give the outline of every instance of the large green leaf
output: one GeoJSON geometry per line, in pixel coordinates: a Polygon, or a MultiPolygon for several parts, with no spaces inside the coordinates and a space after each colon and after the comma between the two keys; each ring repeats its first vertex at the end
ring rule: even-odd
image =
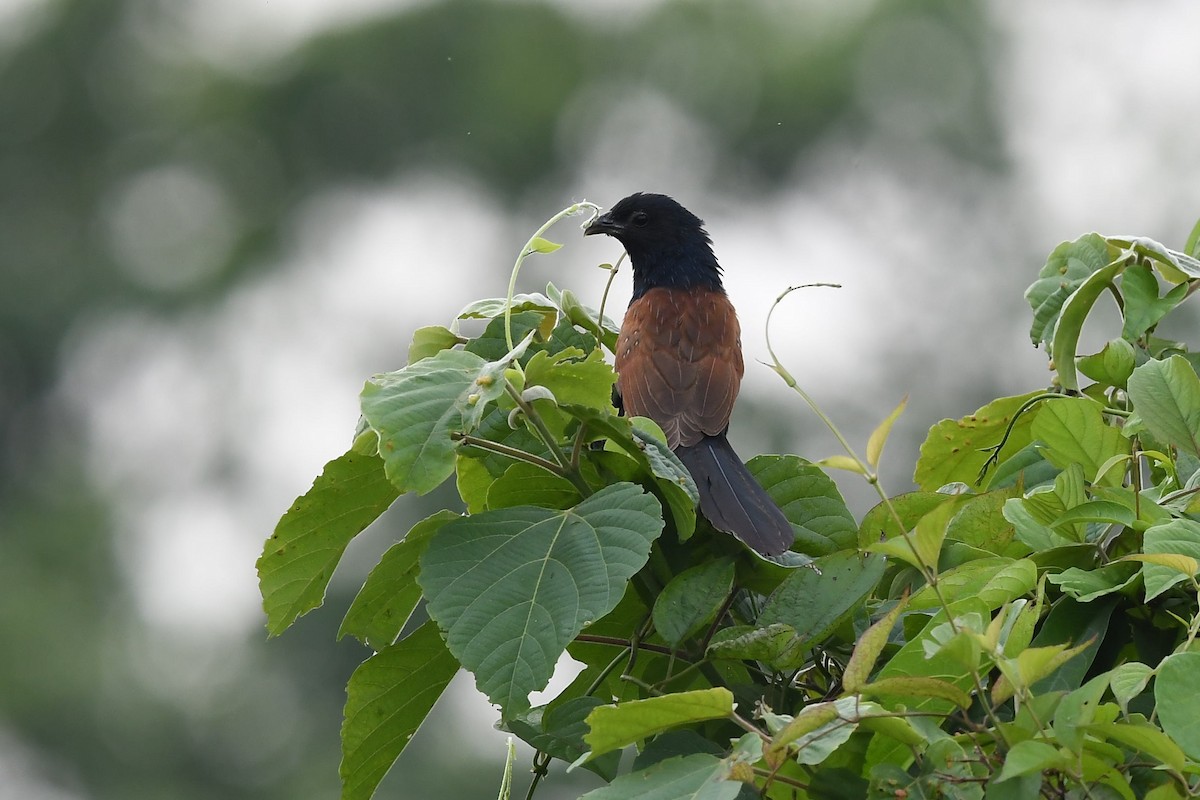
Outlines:
{"type": "Polygon", "coordinates": [[[781,623],[791,626],[806,642],[820,641],[848,614],[864,600],[876,586],[886,567],[886,560],[882,557],[861,554],[855,551],[841,551],[816,559],[813,564],[820,570],[800,569],[792,572],[768,599],[756,622],[760,627],[781,623]]]}
{"type": "MultiPolygon", "coordinates": [[[[958,420],[946,419],[933,426],[921,448],[914,475],[914,481],[922,490],[933,491],[952,482],[975,483],[990,454],[984,450],[999,445],[1007,427],[1015,414],[1024,404],[1041,392],[1032,392],[1028,394],[997,399],[979,409],[973,414],[958,420]]],[[[1016,422],[999,455],[999,460],[1004,461],[1031,442],[1030,427],[1034,415],[1025,412],[1016,422]]]]}
{"type": "Polygon", "coordinates": [[[548,389],[558,402],[586,406],[602,410],[612,411],[612,389],[616,381],[616,375],[611,366],[605,362],[601,351],[593,350],[589,353],[569,347],[553,355],[546,352],[539,352],[532,357],[526,366],[526,385],[539,385],[548,389]]]}
{"type": "Polygon", "coordinates": [[[1158,279],[1150,268],[1139,264],[1128,268],[1122,278],[1121,287],[1124,300],[1124,324],[1122,334],[1125,339],[1132,341],[1137,339],[1152,328],[1188,295],[1189,283],[1181,283],[1169,290],[1165,296],[1160,297],[1158,279]]]}
{"type": "MultiPolygon", "coordinates": [[[[1200,523],[1190,519],[1173,519],[1164,523],[1155,525],[1144,531],[1143,552],[1147,554],[1175,554],[1189,556],[1194,559],[1200,559],[1200,523]]],[[[1146,598],[1147,602],[1174,585],[1187,579],[1188,576],[1176,569],[1152,563],[1144,563],[1141,568],[1145,582],[1146,598]]]]}
{"type": "Polygon", "coordinates": [[[1156,438],[1200,457],[1200,379],[1189,362],[1180,356],[1173,356],[1165,360],[1150,360],[1135,369],[1128,380],[1128,392],[1136,410],[1146,427],[1156,438]]]}
{"type": "Polygon", "coordinates": [[[980,550],[1005,556],[1018,557],[1029,552],[1023,543],[1015,541],[1014,525],[1004,518],[1002,511],[1006,501],[1020,495],[1018,486],[995,490],[972,497],[957,508],[947,527],[946,539],[963,543],[980,550]]]}
{"type": "Polygon", "coordinates": [[[460,516],[454,512],[443,510],[419,522],[410,529],[405,538],[388,549],[370,574],[349,608],[338,633],[338,639],[349,633],[378,651],[392,644],[398,636],[420,600],[421,592],[417,581],[418,561],[432,535],[444,525],[460,516]]]}
{"type": "Polygon", "coordinates": [[[361,395],[362,413],[380,436],[380,452],[384,459],[388,477],[400,491],[429,492],[453,473],[456,446],[451,434],[463,432],[475,414],[481,415],[488,396],[495,397],[503,388],[502,374],[485,387],[487,362],[477,355],[461,350],[445,350],[398,371],[374,376],[366,384],[361,395]]]}
{"type": "Polygon", "coordinates": [[[953,495],[931,491],[926,492],[912,492],[898,495],[876,505],[864,515],[858,534],[858,547],[864,548],[872,544],[901,536],[903,532],[911,531],[922,518],[943,504],[955,499],[953,495]]]}
{"type": "Polygon", "coordinates": [[[1079,357],[1077,365],[1080,372],[1104,385],[1124,388],[1136,362],[1134,347],[1125,338],[1115,338],[1106,343],[1099,353],[1079,357]]]}
{"type": "Polygon", "coordinates": [[[760,455],[750,460],[746,465],[756,479],[772,497],[796,529],[796,544],[794,549],[812,556],[820,556],[854,546],[857,533],[857,525],[834,481],[817,466],[791,455],[760,455]]]}
{"type": "Polygon", "coordinates": [[[723,761],[709,754],[696,754],[684,757],[670,758],[643,769],[619,777],[608,786],[588,792],[579,800],[628,800],[633,797],[642,800],[735,800],[744,785],[739,782],[724,780],[727,770],[723,761]]]}
{"type": "Polygon", "coordinates": [[[672,578],[655,601],[653,615],[655,628],[671,647],[677,646],[685,639],[713,620],[732,590],[735,576],[735,565],[731,559],[717,559],[688,569],[672,578]]]}
{"type": "Polygon", "coordinates": [[[628,579],[646,563],[652,541],[663,531],[660,504],[635,484],[617,482],[565,511],[525,506],[485,512],[451,522],[437,532],[421,559],[420,583],[429,602],[428,611],[446,633],[447,647],[472,672],[481,691],[510,714],[528,709],[528,693],[545,687],[560,654],[581,630],[613,609],[624,593],[628,579]]]}
{"type": "Polygon", "coordinates": [[[301,615],[321,605],[329,580],[348,543],[386,510],[400,493],[384,476],[383,462],[378,456],[360,454],[352,450],[329,463],[311,489],[286,512],[265,544],[257,566],[269,634],[278,635],[301,615]]]}
{"type": "Polygon", "coordinates": [[[1064,303],[1053,331],[1053,340],[1050,347],[1050,356],[1058,374],[1061,387],[1070,390],[1079,389],[1076,369],[1076,356],[1078,341],[1083,324],[1099,296],[1107,289],[1112,288],[1115,277],[1124,270],[1130,259],[1121,257],[1092,274],[1080,284],[1064,303]]]}
{"type": "Polygon", "coordinates": [[[1110,262],[1115,251],[1101,236],[1095,233],[1089,233],[1074,241],[1061,243],[1049,255],[1039,274],[1039,279],[1026,290],[1025,296],[1034,312],[1034,320],[1030,333],[1033,344],[1049,343],[1063,304],[1079,285],[1093,273],[1103,268],[1110,262]]]}
{"type": "Polygon", "coordinates": [[[936,588],[927,585],[913,595],[909,604],[910,610],[920,610],[938,607],[943,602],[953,602],[963,597],[976,596],[985,602],[992,610],[1030,591],[1036,583],[1036,566],[1027,559],[1018,560],[1002,557],[991,557],[972,560],[939,575],[936,588]]]}
{"type": "Polygon", "coordinates": [[[546,508],[561,509],[575,504],[581,499],[579,491],[571,482],[538,466],[524,462],[514,462],[502,475],[490,483],[486,495],[486,508],[496,509],[522,505],[534,505],[546,508]]]}
{"type": "MultiPolygon", "coordinates": [[[[1114,456],[1129,453],[1130,443],[1117,428],[1104,423],[1101,404],[1089,398],[1077,397],[1063,397],[1042,403],[1032,423],[1031,435],[1044,444],[1046,459],[1062,470],[1073,464],[1080,464],[1087,480],[1093,481],[1102,465],[1114,456]]],[[[1109,470],[1103,479],[1104,483],[1119,484],[1122,476],[1117,470],[1109,470]]]]}
{"type": "Polygon", "coordinates": [[[1164,732],[1172,738],[1191,759],[1200,760],[1200,653],[1193,652],[1171,654],[1158,666],[1154,689],[1157,711],[1164,732]]]}
{"type": "Polygon", "coordinates": [[[719,687],[709,689],[675,693],[613,705],[604,705],[593,709],[586,719],[590,730],[583,738],[593,757],[621,748],[667,730],[704,721],[729,717],[733,712],[735,705],[733,695],[727,688],[719,687]]]}
{"type": "Polygon", "coordinates": [[[340,768],[343,800],[368,800],[377,786],[418,728],[457,670],[459,665],[447,650],[431,620],[423,625],[404,640],[377,653],[356,669],[347,686],[347,699],[342,730],[342,760],[340,768]]]}

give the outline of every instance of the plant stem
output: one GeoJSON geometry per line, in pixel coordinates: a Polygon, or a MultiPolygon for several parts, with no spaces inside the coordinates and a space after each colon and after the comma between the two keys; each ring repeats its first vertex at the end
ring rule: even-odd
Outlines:
{"type": "Polygon", "coordinates": [[[535,243],[541,237],[557,222],[569,216],[573,216],[588,211],[592,214],[593,219],[601,209],[596,205],[587,201],[580,201],[560,211],[544,223],[530,238],[522,249],[515,262],[511,274],[506,299],[504,322],[506,341],[509,352],[514,348],[514,343],[511,326],[512,303],[519,271],[525,259],[530,255],[536,252],[535,243]]]}
{"type": "Polygon", "coordinates": [[[531,424],[537,436],[547,448],[560,470],[558,474],[570,481],[579,491],[582,497],[588,497],[593,493],[591,488],[583,478],[578,466],[573,466],[569,458],[565,456],[552,433],[531,403],[526,401],[511,383],[506,381],[506,392],[531,424]]]}
{"type": "Polygon", "coordinates": [[[538,456],[516,448],[486,439],[467,434],[451,434],[453,438],[469,446],[488,451],[537,466],[551,473],[564,478],[569,478],[565,470],[559,465],[538,456]]]}

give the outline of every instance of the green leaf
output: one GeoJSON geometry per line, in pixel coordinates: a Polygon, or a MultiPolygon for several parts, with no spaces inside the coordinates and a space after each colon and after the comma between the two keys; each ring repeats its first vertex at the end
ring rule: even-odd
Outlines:
{"type": "MultiPolygon", "coordinates": [[[[502,360],[509,350],[505,328],[505,321],[501,310],[500,316],[490,321],[480,335],[466,343],[463,351],[475,354],[489,362],[502,360]]],[[[553,321],[553,315],[545,315],[530,311],[513,314],[510,320],[514,343],[521,341],[527,336],[541,330],[548,320],[553,321]]]]}
{"type": "Polygon", "coordinates": [[[399,490],[426,493],[439,485],[453,473],[456,445],[450,434],[466,431],[474,406],[482,414],[484,394],[503,389],[502,380],[485,387],[478,383],[488,365],[480,356],[462,350],[445,350],[399,371],[375,376],[368,381],[362,393],[362,410],[369,423],[380,435],[380,452],[384,459],[387,476],[399,490]]]}
{"type": "Polygon", "coordinates": [[[537,253],[546,254],[552,253],[561,248],[562,244],[553,242],[539,236],[535,236],[530,241],[528,245],[528,251],[537,253]]]}
{"type": "Polygon", "coordinates": [[[785,455],[759,455],[747,462],[749,471],[775,501],[795,528],[796,542],[794,549],[812,556],[820,556],[854,546],[857,534],[857,525],[836,484],[818,467],[795,456],[785,455]]]}
{"type": "Polygon", "coordinates": [[[603,705],[592,710],[587,719],[590,730],[582,739],[590,748],[590,757],[595,757],[640,741],[655,734],[678,727],[704,721],[729,717],[735,708],[733,695],[728,689],[718,687],[708,689],[670,694],[613,705],[603,705]]]}
{"type": "Polygon", "coordinates": [[[321,605],[327,585],[348,543],[386,510],[399,494],[384,475],[383,462],[378,456],[362,455],[351,451],[328,463],[307,493],[296,501],[280,520],[273,533],[266,541],[256,566],[270,635],[279,635],[300,616],[321,605]]]}
{"type": "Polygon", "coordinates": [[[1114,740],[1154,758],[1181,773],[1185,770],[1185,755],[1176,743],[1166,734],[1155,727],[1143,724],[1137,725],[1120,722],[1110,722],[1087,725],[1087,732],[1109,740],[1114,740]]]}
{"type": "Polygon", "coordinates": [[[1116,700],[1124,713],[1128,713],[1128,703],[1142,693],[1155,671],[1147,665],[1137,662],[1126,662],[1110,671],[1110,687],[1116,700]]]}
{"type": "Polygon", "coordinates": [[[1049,343],[1063,303],[1085,279],[1095,272],[1103,268],[1111,261],[1114,251],[1100,234],[1090,233],[1072,242],[1063,242],[1052,251],[1039,274],[1039,279],[1026,290],[1025,296],[1034,312],[1034,321],[1030,333],[1033,344],[1049,343]]]}
{"type": "Polygon", "coordinates": [[[653,619],[656,630],[670,646],[675,647],[713,620],[732,590],[735,574],[734,562],[730,559],[721,559],[705,563],[687,570],[673,577],[655,601],[653,612],[653,619]]]}
{"type": "Polygon", "coordinates": [[[1019,487],[1013,487],[990,491],[967,500],[956,512],[948,524],[945,539],[961,542],[975,548],[1003,556],[1019,557],[1029,552],[1027,546],[1015,539],[1015,528],[1003,515],[1003,508],[1006,501],[1020,495],[1019,487]]]}
{"type": "Polygon", "coordinates": [[[877,468],[885,445],[893,425],[906,408],[908,401],[907,394],[895,408],[870,435],[867,444],[867,463],[873,468],[877,468]]]}
{"type": "Polygon", "coordinates": [[[395,641],[420,600],[421,592],[417,581],[418,561],[432,535],[444,525],[460,516],[454,512],[443,510],[419,522],[411,528],[403,540],[392,546],[382,557],[353,601],[338,632],[338,640],[349,633],[378,652],[395,641]]]}
{"type": "Polygon", "coordinates": [[[1171,654],[1158,665],[1154,688],[1157,712],[1164,732],[1173,739],[1192,760],[1200,759],[1200,653],[1193,652],[1171,654]]]}
{"type": "Polygon", "coordinates": [[[773,737],[766,754],[769,761],[773,762],[782,757],[791,743],[827,726],[831,723],[839,720],[839,708],[832,702],[808,704],[791,721],[786,723],[773,737]]]}
{"type": "MultiPolygon", "coordinates": [[[[935,633],[948,622],[946,613],[943,609],[933,616],[917,634],[909,636],[908,640],[879,671],[871,687],[889,686],[885,681],[897,678],[932,678],[952,685],[965,694],[973,688],[972,671],[958,662],[954,654],[943,650],[930,657],[926,657],[926,645],[937,643],[935,633]]],[[[885,707],[893,709],[903,708],[910,712],[924,711],[934,714],[947,714],[960,705],[957,701],[931,691],[926,687],[916,683],[907,695],[901,688],[886,700],[885,707]]],[[[876,764],[903,758],[907,750],[896,742],[875,737],[868,747],[867,762],[876,764]]],[[[949,605],[951,612],[957,619],[969,615],[986,616],[987,610],[977,598],[968,597],[949,605]]]]}
{"type": "Polygon", "coordinates": [[[1138,255],[1152,260],[1164,277],[1172,284],[1181,283],[1190,278],[1200,278],[1200,261],[1189,255],[1172,250],[1152,239],[1145,237],[1110,236],[1106,238],[1113,246],[1130,250],[1138,255]]]}
{"type": "Polygon", "coordinates": [[[894,696],[907,697],[934,698],[946,700],[963,709],[969,708],[972,702],[970,695],[958,686],[945,680],[929,677],[888,677],[861,686],[860,693],[864,695],[888,697],[894,696]]]}
{"type": "MultiPolygon", "coordinates": [[[[1013,524],[1017,539],[1035,551],[1046,551],[1070,545],[1074,542],[1051,528],[1048,523],[1043,523],[1035,512],[1035,505],[1027,499],[1015,498],[1007,501],[1003,507],[1003,517],[1013,524]]],[[[1048,494],[1053,496],[1053,492],[1040,492],[1030,497],[1035,497],[1048,494]]]]}
{"type": "Polygon", "coordinates": [[[411,364],[450,348],[465,341],[451,330],[442,326],[419,327],[414,333],[408,352],[408,363],[411,364]]]}
{"type": "Polygon", "coordinates": [[[869,551],[900,559],[918,569],[931,569],[936,572],[942,543],[946,534],[949,518],[960,504],[968,497],[964,495],[936,508],[923,516],[907,538],[899,536],[886,541],[874,543],[864,548],[869,551]]]}
{"type": "Polygon", "coordinates": [[[528,708],[528,693],[545,687],[564,648],[581,630],[616,607],[630,577],[646,563],[651,544],[664,529],[659,503],[635,484],[618,483],[601,490],[570,510],[557,511],[535,507],[518,507],[486,512],[451,522],[438,531],[421,558],[420,583],[429,602],[428,611],[446,633],[447,647],[474,674],[479,688],[510,715],[528,708]]]}
{"type": "Polygon", "coordinates": [[[955,499],[950,495],[931,491],[929,492],[910,492],[891,498],[889,502],[882,502],[870,509],[864,517],[858,532],[858,546],[863,549],[871,544],[900,536],[902,532],[895,518],[897,515],[904,531],[912,530],[920,519],[942,504],[955,499]]]}
{"type": "Polygon", "coordinates": [[[1105,385],[1124,388],[1135,365],[1135,352],[1133,346],[1122,337],[1107,342],[1099,353],[1080,357],[1077,362],[1077,367],[1084,375],[1105,385]]]}
{"type": "Polygon", "coordinates": [[[1066,510],[1050,524],[1054,528],[1082,523],[1094,523],[1117,524],[1128,526],[1132,526],[1136,519],[1133,510],[1116,502],[1100,500],[1095,500],[1086,502],[1066,510]]]}
{"type": "MultiPolygon", "coordinates": [[[[925,652],[926,643],[936,643],[935,634],[940,626],[945,626],[947,619],[945,611],[941,610],[930,619],[917,635],[912,636],[879,672],[872,685],[878,687],[885,679],[900,678],[934,678],[951,684],[964,692],[973,688],[970,671],[958,663],[951,653],[940,652],[928,659],[925,652]]],[[[900,698],[910,711],[923,710],[939,713],[947,713],[955,707],[955,703],[921,689],[908,696],[900,698]]],[[[989,610],[975,597],[968,597],[949,605],[955,617],[961,618],[968,614],[987,615],[989,610]]],[[[889,707],[896,707],[889,702],[889,707]]]]}
{"type": "Polygon", "coordinates": [[[822,468],[837,469],[847,471],[861,475],[866,475],[867,471],[862,463],[853,457],[846,455],[837,454],[821,459],[816,464],[822,468]]]}
{"type": "Polygon", "coordinates": [[[342,761],[340,767],[343,800],[369,800],[379,783],[410,740],[460,666],[446,649],[434,624],[430,620],[407,638],[377,653],[356,669],[347,686],[347,699],[342,730],[342,761]]]}
{"type": "MultiPolygon", "coordinates": [[[[1032,423],[1031,435],[1045,444],[1045,454],[1048,460],[1062,470],[1073,464],[1079,464],[1087,477],[1095,476],[1103,464],[1115,455],[1129,453],[1130,443],[1117,428],[1104,424],[1101,404],[1087,398],[1062,397],[1042,404],[1032,423]]],[[[1110,472],[1106,480],[1116,485],[1120,483],[1121,475],[1110,472]]]]}
{"type": "Polygon", "coordinates": [[[843,672],[842,685],[846,692],[855,693],[867,682],[879,656],[886,645],[892,630],[907,604],[907,598],[903,598],[886,614],[867,629],[860,637],[843,672]]]}
{"type": "Polygon", "coordinates": [[[554,509],[565,509],[579,502],[580,498],[579,490],[567,479],[549,472],[539,466],[523,462],[515,462],[502,475],[491,482],[486,494],[486,505],[488,509],[498,509],[522,505],[531,505],[554,509]]]}
{"type": "Polygon", "coordinates": [[[792,572],[767,600],[757,620],[759,626],[783,623],[791,626],[806,641],[820,641],[847,615],[860,605],[876,586],[886,567],[886,560],[852,551],[841,551],[818,559],[813,562],[820,572],[810,569],[799,569],[792,572]]]}
{"type": "Polygon", "coordinates": [[[1121,285],[1124,302],[1123,314],[1125,319],[1122,336],[1129,341],[1134,341],[1153,328],[1159,321],[1185,298],[1189,287],[1187,283],[1181,283],[1168,291],[1166,295],[1160,298],[1158,279],[1149,267],[1140,264],[1128,268],[1123,276],[1121,285]]]}
{"type": "Polygon", "coordinates": [[[1109,630],[1109,622],[1116,603],[1116,598],[1109,598],[1084,604],[1076,601],[1067,595],[1054,602],[1049,613],[1043,621],[1032,645],[1038,647],[1060,644],[1091,643],[1078,654],[1032,688],[1037,695],[1060,690],[1071,691],[1079,686],[1096,656],[1098,650],[1109,630]]]}
{"type": "Polygon", "coordinates": [[[799,638],[794,628],[784,623],[775,623],[767,625],[739,625],[722,628],[713,636],[705,654],[714,659],[745,660],[760,661],[782,670],[798,668],[803,663],[807,640],[799,638]]]}
{"type": "Polygon", "coordinates": [[[1194,456],[1200,456],[1200,379],[1188,361],[1178,355],[1164,360],[1151,360],[1135,369],[1129,379],[1128,392],[1138,414],[1147,428],[1157,439],[1185,450],[1194,456]]]}
{"type": "Polygon", "coordinates": [[[1078,386],[1075,364],[1078,341],[1083,324],[1101,293],[1112,286],[1115,278],[1124,270],[1130,259],[1126,257],[1120,257],[1086,278],[1064,302],[1053,332],[1053,339],[1049,352],[1059,376],[1059,382],[1064,389],[1077,390],[1078,386]]]}
{"type": "Polygon", "coordinates": [[[525,367],[527,385],[541,385],[549,389],[560,403],[575,404],[612,412],[612,389],[616,381],[616,375],[611,366],[604,361],[603,354],[596,349],[587,353],[570,347],[553,355],[543,352],[535,354],[525,367]]]}
{"type": "MultiPolygon", "coordinates": [[[[604,704],[604,700],[591,696],[578,696],[562,702],[536,708],[508,720],[506,727],[533,747],[568,763],[574,762],[589,751],[582,738],[588,731],[586,719],[593,709],[604,704]]],[[[620,753],[611,753],[586,762],[583,766],[609,781],[616,777],[620,760],[620,753]]]]}
{"type": "Polygon", "coordinates": [[[850,739],[862,719],[885,712],[879,705],[856,696],[847,696],[828,703],[811,704],[777,734],[769,752],[778,752],[785,744],[789,750],[796,750],[795,759],[799,764],[810,765],[821,764],[839,747],[850,739]],[[830,710],[834,716],[829,717],[830,710]]]}
{"type": "Polygon", "coordinates": [[[1062,591],[1080,602],[1086,603],[1107,595],[1120,592],[1135,582],[1138,576],[1138,569],[1132,564],[1119,562],[1092,569],[1068,568],[1057,574],[1051,573],[1047,574],[1047,581],[1060,587],[1062,591]]]}
{"type": "Polygon", "coordinates": [[[581,800],[628,800],[635,797],[639,800],[735,800],[744,785],[739,782],[723,780],[727,769],[722,761],[709,754],[696,754],[680,758],[671,758],[657,763],[645,769],[620,776],[608,786],[593,790],[582,796],[581,800]]]}
{"type": "MultiPolygon", "coordinates": [[[[1032,392],[1028,394],[997,399],[979,409],[973,414],[958,420],[945,419],[933,426],[921,448],[913,480],[922,490],[933,491],[952,482],[974,483],[990,455],[982,450],[999,444],[1012,417],[1026,402],[1042,392],[1032,392]]],[[[1034,415],[1025,412],[1017,421],[999,454],[999,460],[1003,461],[1031,442],[1030,427],[1034,415]]]]}
{"type": "MultiPolygon", "coordinates": [[[[1146,530],[1143,536],[1143,550],[1146,555],[1161,554],[1181,555],[1200,560],[1200,523],[1189,519],[1173,519],[1167,522],[1152,526],[1146,530]]],[[[1161,594],[1172,586],[1187,579],[1187,575],[1172,567],[1146,562],[1141,568],[1145,583],[1147,602],[1161,594]]]]}
{"type": "MultiPolygon", "coordinates": [[[[1053,728],[1057,741],[1077,754],[1082,751],[1086,729],[1095,719],[1098,704],[1108,686],[1108,675],[1101,674],[1088,681],[1080,687],[1066,695],[1056,709],[1053,721],[1053,728]]],[[[1073,649],[1078,650],[1087,644],[1073,649]]]]}
{"type": "Polygon", "coordinates": [[[599,312],[581,302],[571,290],[558,291],[551,283],[547,288],[547,292],[557,303],[567,321],[588,331],[594,336],[600,339],[609,350],[615,352],[618,335],[618,325],[607,316],[598,324],[599,312]]]}
{"type": "Polygon", "coordinates": [[[926,585],[912,595],[909,605],[910,610],[923,610],[941,607],[942,601],[953,602],[966,596],[979,596],[980,591],[1009,565],[1013,563],[1012,559],[1001,557],[994,557],[972,560],[939,574],[936,587],[926,585]]]}
{"type": "Polygon", "coordinates": [[[1200,258],[1200,221],[1197,221],[1190,233],[1186,241],[1184,249],[1185,254],[1194,258],[1200,258]]]}
{"type": "MultiPolygon", "coordinates": [[[[457,319],[490,319],[504,316],[507,303],[506,298],[492,298],[474,301],[457,314],[457,319]]],[[[545,314],[555,314],[558,310],[555,304],[547,297],[540,293],[515,294],[512,300],[512,315],[527,311],[539,312],[539,316],[545,314]]]]}
{"type": "Polygon", "coordinates": [[[1005,757],[1003,767],[996,781],[1003,782],[1022,776],[1068,766],[1068,758],[1060,753],[1058,749],[1043,741],[1030,739],[1018,743],[1011,748],[1005,757]]]}

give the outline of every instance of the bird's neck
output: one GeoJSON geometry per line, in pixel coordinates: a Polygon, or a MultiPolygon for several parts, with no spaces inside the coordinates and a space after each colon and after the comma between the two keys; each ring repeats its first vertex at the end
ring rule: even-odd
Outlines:
{"type": "Polygon", "coordinates": [[[636,300],[653,288],[668,288],[683,289],[704,288],[717,291],[723,291],[720,266],[710,249],[704,247],[703,251],[681,249],[677,252],[669,252],[652,256],[642,254],[631,256],[633,271],[633,295],[631,300],[636,300]]]}

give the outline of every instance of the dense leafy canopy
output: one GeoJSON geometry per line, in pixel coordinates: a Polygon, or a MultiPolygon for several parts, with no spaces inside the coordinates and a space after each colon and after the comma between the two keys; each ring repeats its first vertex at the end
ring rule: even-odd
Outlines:
{"type": "MultiPolygon", "coordinates": [[[[361,399],[366,425],[350,452],[335,461],[280,522],[258,565],[272,633],[316,606],[344,546],[404,491],[427,492],[455,474],[465,513],[447,509],[415,526],[368,577],[342,628],[378,650],[351,679],[343,735],[344,798],[368,798],[460,665],[498,707],[502,724],[544,754],[592,770],[612,783],[587,797],[735,797],[747,790],[772,798],[1091,796],[1177,798],[1196,795],[1200,762],[1200,610],[1200,378],[1187,343],[1159,339],[1153,332],[1200,281],[1200,261],[1148,240],[1090,235],[1056,248],[1027,294],[1034,315],[1033,340],[1046,346],[1058,379],[1050,389],[997,399],[972,414],[932,426],[914,471],[919,492],[887,497],[858,524],[821,468],[794,456],[759,456],[750,467],[793,524],[796,542],[785,557],[765,561],[695,516],[695,486],[651,425],[619,418],[609,399],[614,377],[601,352],[614,330],[564,291],[472,303],[461,317],[487,321],[475,339],[432,328],[417,332],[408,366],[370,379],[361,399]],[[1078,354],[1079,332],[1104,291],[1120,299],[1122,330],[1096,354],[1078,354]],[[584,665],[579,677],[548,702],[531,708],[529,694],[545,687],[564,652],[584,665]],[[430,620],[410,631],[407,623],[422,597],[430,620]],[[640,753],[623,772],[615,752],[630,746],[640,753]]],[[[851,448],[837,461],[878,487],[877,464],[902,403],[870,437],[864,461],[851,448]]],[[[558,249],[534,236],[526,255],[558,249]]]]}

